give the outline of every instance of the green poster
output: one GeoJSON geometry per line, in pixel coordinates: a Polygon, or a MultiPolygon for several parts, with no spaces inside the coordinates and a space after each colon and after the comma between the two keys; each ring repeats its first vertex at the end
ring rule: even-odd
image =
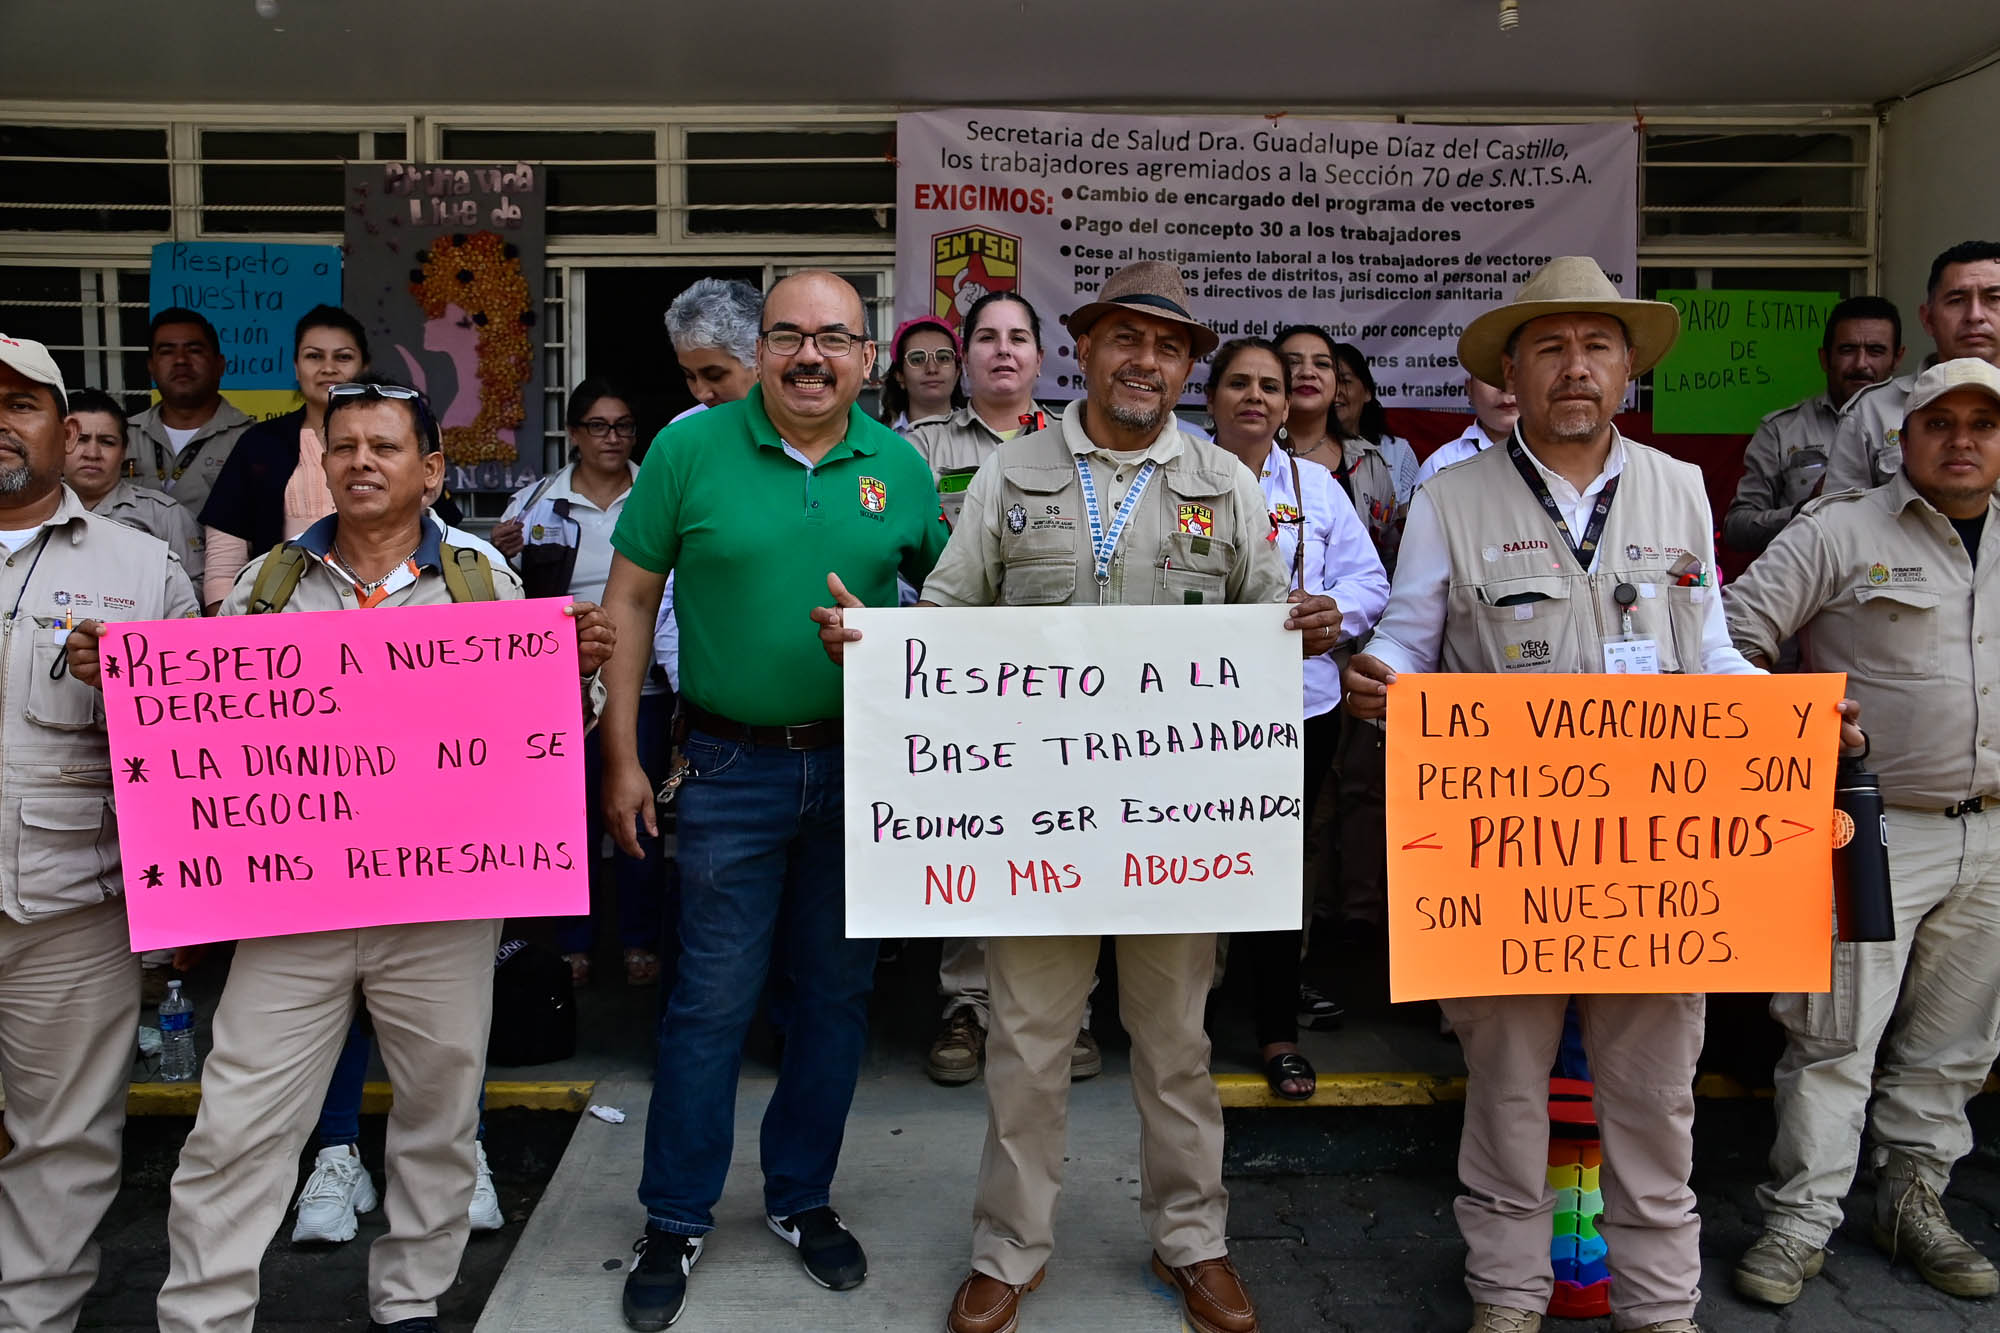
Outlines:
{"type": "Polygon", "coordinates": [[[1678,342],[1653,373],[1653,429],[1664,434],[1749,434],[1765,415],[1825,389],[1825,375],[1818,361],[1826,316],[1840,296],[1827,292],[1720,290],[1662,290],[1656,295],[1679,309],[1683,324],[1678,342]]]}

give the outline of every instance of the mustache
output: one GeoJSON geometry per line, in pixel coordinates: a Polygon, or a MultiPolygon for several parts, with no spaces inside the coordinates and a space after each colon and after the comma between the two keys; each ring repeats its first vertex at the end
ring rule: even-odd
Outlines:
{"type": "Polygon", "coordinates": [[[1550,395],[1552,400],[1587,400],[1593,402],[1602,402],[1603,392],[1596,384],[1587,381],[1580,381],[1556,387],[1550,395]]]}
{"type": "Polygon", "coordinates": [[[1121,381],[1132,380],[1140,382],[1152,389],[1163,392],[1165,387],[1164,378],[1158,375],[1119,374],[1116,378],[1121,381]]]}
{"type": "Polygon", "coordinates": [[[802,377],[822,378],[833,379],[832,371],[822,364],[795,366],[785,371],[781,377],[784,382],[791,383],[802,377]]]}

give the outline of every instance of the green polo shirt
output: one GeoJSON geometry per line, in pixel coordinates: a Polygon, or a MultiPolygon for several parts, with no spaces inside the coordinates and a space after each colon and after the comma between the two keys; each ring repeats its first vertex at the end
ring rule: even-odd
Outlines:
{"type": "Polygon", "coordinates": [[[616,550],[649,572],[674,574],[682,689],[692,703],[719,715],[754,725],[788,725],[842,715],[841,672],[826,657],[808,612],[829,603],[826,576],[831,571],[867,606],[896,606],[898,573],[920,588],[949,538],[928,466],[912,444],[852,407],[846,437],[810,469],[788,454],[756,387],[744,400],[697,414],[662,430],[651,445],[611,538],[616,550]]]}

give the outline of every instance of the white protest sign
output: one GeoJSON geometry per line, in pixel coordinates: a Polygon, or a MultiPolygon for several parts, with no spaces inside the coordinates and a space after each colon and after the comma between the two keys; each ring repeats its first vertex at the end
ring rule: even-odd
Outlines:
{"type": "Polygon", "coordinates": [[[1043,110],[961,109],[909,113],[897,117],[897,318],[934,314],[957,327],[967,307],[985,290],[1018,290],[1042,315],[1047,353],[1037,395],[1057,400],[1082,396],[1074,349],[1058,320],[1098,292],[1106,276],[1132,261],[1159,260],[1179,265],[1197,316],[1226,338],[1270,334],[1290,323],[1319,324],[1370,355],[1379,398],[1389,407],[1465,409],[1455,340],[1472,317],[1504,301],[1541,264],[1558,255],[1592,255],[1626,295],[1637,295],[1637,139],[1631,124],[1431,125],[1244,116],[1164,117],[1043,110]]]}
{"type": "Polygon", "coordinates": [[[1283,629],[1285,607],[1270,605],[849,610],[846,621],[865,635],[845,651],[847,930],[850,937],[1090,935],[1296,929],[1302,923],[1302,670],[1299,638],[1283,629]]]}

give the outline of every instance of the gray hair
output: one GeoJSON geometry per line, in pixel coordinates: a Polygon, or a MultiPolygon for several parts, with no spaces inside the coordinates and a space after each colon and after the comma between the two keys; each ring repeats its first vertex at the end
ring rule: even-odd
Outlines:
{"type": "Polygon", "coordinates": [[[726,352],[748,369],[756,366],[756,344],[761,324],[762,297],[755,287],[741,281],[708,278],[699,279],[673,300],[666,312],[665,322],[672,342],[677,349],[715,348],[726,352]]]}

